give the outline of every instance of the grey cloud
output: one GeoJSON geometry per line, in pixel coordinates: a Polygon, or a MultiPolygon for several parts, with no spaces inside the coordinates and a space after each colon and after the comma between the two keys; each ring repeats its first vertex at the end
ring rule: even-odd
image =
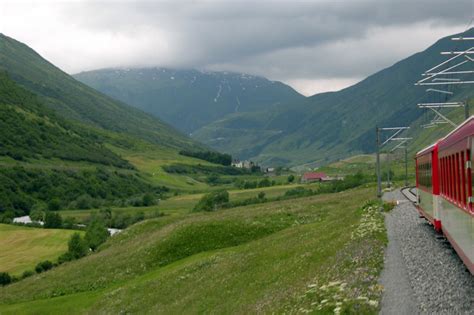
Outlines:
{"type": "MultiPolygon", "coordinates": [[[[62,23],[73,24],[92,33],[107,33],[129,38],[140,38],[148,43],[142,45],[148,50],[123,58],[123,63],[114,66],[155,65],[162,66],[207,68],[250,72],[279,79],[292,78],[334,78],[361,77],[403,57],[407,50],[394,50],[389,47],[399,43],[386,43],[388,51],[374,51],[365,54],[360,51],[366,47],[376,48],[384,40],[377,38],[378,42],[371,42],[371,32],[375,29],[383,33],[386,29],[410,32],[410,27],[458,27],[461,32],[473,13],[472,0],[447,1],[443,0],[394,1],[368,0],[355,1],[326,0],[322,1],[172,1],[105,2],[88,1],[60,5],[62,23]],[[169,50],[154,55],[153,46],[157,40],[165,40],[169,50]],[[352,52],[348,55],[341,53],[341,44],[348,43],[352,52]],[[164,38],[157,38],[163,33],[164,38]]],[[[120,60],[121,51],[115,51],[116,56],[112,60],[120,60]]],[[[417,44],[413,42],[402,43],[408,45],[417,44]]]]}

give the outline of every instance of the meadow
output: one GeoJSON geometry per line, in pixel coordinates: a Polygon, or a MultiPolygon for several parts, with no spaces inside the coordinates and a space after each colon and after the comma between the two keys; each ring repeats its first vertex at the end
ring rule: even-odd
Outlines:
{"type": "Polygon", "coordinates": [[[104,244],[99,252],[74,262],[67,263],[40,275],[36,275],[0,289],[0,307],[2,314],[63,313],[196,313],[212,309],[215,313],[296,312],[317,312],[330,313],[338,312],[377,313],[382,289],[376,283],[383,264],[383,251],[386,241],[383,217],[375,207],[365,203],[373,197],[374,186],[370,185],[343,192],[234,208],[207,213],[190,213],[178,216],[167,216],[144,221],[130,227],[104,244]]]}
{"type": "Polygon", "coordinates": [[[23,272],[29,270],[33,270],[37,263],[46,260],[54,261],[62,254],[67,251],[67,244],[70,236],[77,231],[60,229],[48,229],[18,226],[4,224],[0,224],[0,271],[9,273],[18,277],[23,272]]]}

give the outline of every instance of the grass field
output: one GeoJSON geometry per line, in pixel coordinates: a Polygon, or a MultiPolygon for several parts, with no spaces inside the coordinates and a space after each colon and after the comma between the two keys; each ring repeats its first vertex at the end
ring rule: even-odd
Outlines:
{"type": "Polygon", "coordinates": [[[27,270],[33,270],[37,263],[46,260],[54,261],[63,253],[67,251],[67,243],[70,237],[75,231],[71,230],[50,229],[34,228],[0,224],[0,272],[8,272],[13,275],[18,275],[27,270]]]}
{"type": "Polygon", "coordinates": [[[208,213],[196,213],[148,220],[133,226],[108,241],[100,252],[0,289],[0,308],[3,314],[66,313],[199,313],[211,310],[216,313],[290,313],[312,311],[331,313],[335,311],[358,313],[377,313],[381,292],[376,279],[383,265],[383,250],[386,238],[382,214],[372,209],[362,210],[362,205],[373,196],[374,186],[339,193],[249,206],[208,213]]]}
{"type": "MultiPolygon", "coordinates": [[[[137,212],[141,211],[147,216],[153,214],[157,211],[165,215],[183,215],[190,212],[203,195],[203,193],[196,193],[194,194],[185,194],[171,197],[165,200],[161,200],[157,206],[143,207],[131,207],[111,208],[112,212],[117,213],[126,213],[132,215],[137,212]]],[[[282,195],[287,191],[296,187],[302,187],[314,189],[320,184],[316,183],[314,184],[294,184],[280,185],[269,187],[252,189],[238,190],[229,190],[230,201],[240,201],[249,198],[256,197],[260,192],[264,192],[267,199],[278,197],[282,195]]],[[[91,215],[94,211],[99,211],[96,209],[90,209],[88,210],[69,210],[61,211],[60,213],[64,218],[69,217],[74,217],[78,222],[82,222],[91,215]]]]}

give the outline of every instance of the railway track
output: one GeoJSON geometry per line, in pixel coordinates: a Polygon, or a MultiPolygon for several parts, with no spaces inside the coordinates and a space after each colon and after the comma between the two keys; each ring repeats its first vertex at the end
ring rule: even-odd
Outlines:
{"type": "Polygon", "coordinates": [[[474,277],[469,272],[450,244],[444,237],[440,237],[426,220],[420,217],[418,212],[414,205],[416,201],[416,191],[411,187],[407,187],[384,195],[384,200],[397,200],[399,205],[386,215],[386,223],[389,242],[387,249],[385,261],[385,268],[381,277],[381,284],[384,288],[384,294],[382,301],[381,314],[474,314],[474,277]]]}
{"type": "Polygon", "coordinates": [[[412,203],[415,204],[417,201],[417,196],[415,190],[417,188],[413,187],[405,187],[401,189],[401,192],[404,197],[412,203]]]}

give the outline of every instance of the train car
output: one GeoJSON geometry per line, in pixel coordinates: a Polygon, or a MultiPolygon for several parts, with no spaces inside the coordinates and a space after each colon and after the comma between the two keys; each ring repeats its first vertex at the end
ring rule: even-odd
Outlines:
{"type": "Polygon", "coordinates": [[[433,145],[416,154],[416,165],[418,200],[418,207],[420,214],[432,224],[436,230],[444,234],[472,274],[474,274],[474,212],[472,190],[473,183],[472,168],[472,162],[474,158],[474,116],[472,116],[446,136],[433,145]]]}
{"type": "Polygon", "coordinates": [[[441,231],[441,225],[439,211],[439,193],[440,189],[439,180],[438,155],[438,144],[436,143],[428,147],[417,153],[416,158],[416,180],[418,203],[417,207],[420,214],[430,222],[437,231],[441,231]]]}

